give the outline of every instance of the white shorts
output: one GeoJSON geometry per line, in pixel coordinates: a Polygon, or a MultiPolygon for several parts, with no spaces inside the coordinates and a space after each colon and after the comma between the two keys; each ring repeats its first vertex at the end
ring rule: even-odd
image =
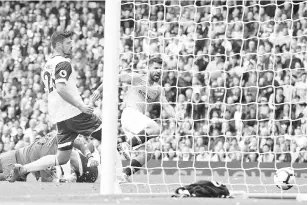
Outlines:
{"type": "Polygon", "coordinates": [[[139,133],[146,128],[148,124],[151,124],[156,122],[142,113],[135,109],[130,107],[128,107],[124,109],[121,116],[121,120],[122,128],[124,132],[128,139],[132,138],[135,135],[139,133]]]}

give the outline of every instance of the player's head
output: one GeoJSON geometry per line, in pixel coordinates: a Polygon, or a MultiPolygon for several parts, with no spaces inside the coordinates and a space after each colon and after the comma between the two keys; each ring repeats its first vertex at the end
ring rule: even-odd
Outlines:
{"type": "Polygon", "coordinates": [[[160,80],[161,76],[162,62],[163,62],[161,58],[159,57],[154,57],[150,59],[149,62],[150,79],[155,82],[158,82],[160,80]]]}
{"type": "Polygon", "coordinates": [[[71,38],[72,34],[71,32],[63,31],[57,31],[53,33],[51,37],[51,44],[53,48],[54,49],[61,54],[70,56],[72,53],[72,40],[71,38]]]}

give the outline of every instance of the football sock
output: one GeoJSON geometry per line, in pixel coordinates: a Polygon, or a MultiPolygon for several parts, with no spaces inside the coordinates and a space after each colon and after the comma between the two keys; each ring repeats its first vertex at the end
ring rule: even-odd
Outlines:
{"type": "Polygon", "coordinates": [[[39,171],[47,169],[49,167],[60,165],[56,155],[47,155],[35,161],[30,163],[23,166],[25,171],[30,172],[39,171]]]}

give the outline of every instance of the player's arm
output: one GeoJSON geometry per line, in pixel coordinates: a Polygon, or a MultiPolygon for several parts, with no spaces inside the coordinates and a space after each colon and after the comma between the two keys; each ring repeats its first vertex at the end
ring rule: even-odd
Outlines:
{"type": "Polygon", "coordinates": [[[78,108],[81,112],[90,114],[93,113],[94,109],[90,106],[89,105],[85,105],[78,97],[71,94],[71,93],[67,87],[67,82],[72,72],[72,68],[70,63],[65,61],[66,62],[61,62],[56,66],[55,73],[55,85],[57,93],[66,101],[72,105],[78,108]]]}
{"type": "Polygon", "coordinates": [[[86,145],[85,147],[85,142],[82,140],[77,138],[77,139],[74,140],[74,142],[73,147],[79,150],[80,150],[83,155],[87,156],[87,158],[93,157],[91,152],[90,151],[86,145]]]}
{"type": "Polygon", "coordinates": [[[99,162],[96,160],[94,158],[91,152],[87,146],[86,147],[84,141],[80,139],[76,139],[74,142],[73,146],[81,151],[81,153],[87,157],[88,161],[88,167],[95,167],[99,165],[99,162]]]}
{"type": "MultiPolygon", "coordinates": [[[[121,83],[125,83],[133,85],[138,84],[139,81],[140,83],[141,75],[137,74],[126,73],[124,74],[120,74],[119,76],[119,80],[121,83]]],[[[100,96],[101,98],[101,94],[103,91],[103,82],[94,92],[91,97],[91,99],[93,102],[99,99],[100,96]]]]}
{"type": "Polygon", "coordinates": [[[161,103],[163,108],[169,116],[169,117],[174,118],[176,117],[174,108],[172,107],[166,98],[165,95],[164,91],[162,91],[161,96],[161,103]]]}
{"type": "Polygon", "coordinates": [[[120,74],[119,76],[119,80],[120,82],[129,84],[133,85],[137,85],[141,83],[142,79],[141,80],[142,75],[141,74],[133,73],[123,73],[125,74],[120,74]]]}
{"type": "MultiPolygon", "coordinates": [[[[127,74],[120,74],[119,77],[119,81],[122,82],[126,83],[131,84],[133,78],[132,75],[125,73],[127,74]]],[[[95,92],[99,93],[99,94],[103,92],[103,83],[93,92],[95,92]]]]}
{"type": "Polygon", "coordinates": [[[131,84],[132,82],[132,77],[133,79],[132,75],[131,75],[127,73],[123,74],[120,74],[119,77],[119,81],[123,83],[131,84]]]}
{"type": "Polygon", "coordinates": [[[94,102],[100,98],[103,91],[103,83],[101,83],[101,84],[93,93],[90,98],[92,102],[94,102]]]}

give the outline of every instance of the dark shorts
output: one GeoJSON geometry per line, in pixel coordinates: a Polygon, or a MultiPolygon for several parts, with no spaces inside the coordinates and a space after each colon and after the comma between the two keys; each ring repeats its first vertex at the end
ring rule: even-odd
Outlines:
{"type": "Polygon", "coordinates": [[[62,151],[69,150],[73,148],[73,143],[77,136],[80,134],[87,137],[100,128],[102,122],[100,118],[93,114],[90,114],[82,113],[74,117],[61,122],[57,123],[58,132],[57,136],[58,140],[58,149],[62,151]]]}

